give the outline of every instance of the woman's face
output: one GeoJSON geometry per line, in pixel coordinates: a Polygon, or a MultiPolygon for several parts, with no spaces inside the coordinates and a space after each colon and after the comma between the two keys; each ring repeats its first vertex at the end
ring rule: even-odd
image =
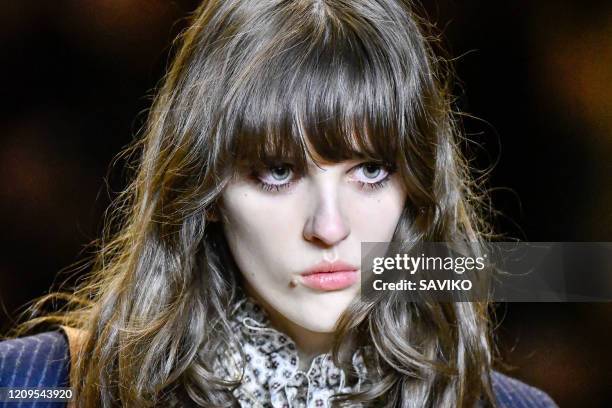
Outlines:
{"type": "Polygon", "coordinates": [[[310,160],[306,174],[296,174],[290,165],[280,163],[259,168],[232,181],[221,196],[221,208],[224,232],[234,258],[246,282],[247,290],[289,321],[311,331],[328,333],[333,331],[337,319],[360,290],[360,242],[391,240],[405,203],[406,193],[397,174],[381,165],[357,160],[325,164],[318,167],[310,160]],[[333,273],[321,273],[306,277],[304,273],[319,269],[327,270],[331,266],[344,271],[333,273]],[[358,270],[351,272],[351,265],[358,270]]]}

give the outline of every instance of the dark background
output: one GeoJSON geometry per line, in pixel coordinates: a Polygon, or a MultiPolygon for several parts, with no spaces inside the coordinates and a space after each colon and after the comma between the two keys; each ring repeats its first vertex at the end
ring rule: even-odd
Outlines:
{"type": "MultiPolygon", "coordinates": [[[[80,259],[83,246],[100,234],[102,213],[113,194],[125,185],[119,169],[107,175],[112,158],[131,140],[144,119],[154,89],[164,71],[172,39],[185,25],[185,18],[198,2],[191,0],[58,0],[50,2],[6,1],[0,3],[1,96],[0,127],[0,217],[2,225],[0,271],[0,332],[5,333],[25,303],[47,292],[61,269],[80,259]]],[[[424,2],[429,16],[441,30],[461,82],[456,90],[459,108],[478,119],[466,117],[463,124],[469,137],[480,144],[475,163],[482,168],[499,160],[490,178],[494,206],[505,215],[497,220],[498,231],[529,241],[612,241],[612,3],[608,1],[454,1],[424,2]]],[[[611,403],[612,304],[554,304],[503,304],[497,309],[502,322],[497,332],[499,348],[506,361],[518,368],[511,374],[548,392],[563,407],[605,407],[611,403]]]]}

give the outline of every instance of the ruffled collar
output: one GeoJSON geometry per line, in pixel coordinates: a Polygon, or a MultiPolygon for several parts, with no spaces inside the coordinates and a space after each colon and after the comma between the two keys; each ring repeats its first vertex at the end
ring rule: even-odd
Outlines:
{"type": "MultiPolygon", "coordinates": [[[[230,313],[230,323],[233,331],[237,336],[246,359],[245,372],[242,383],[234,392],[243,407],[269,406],[282,408],[308,406],[325,407],[329,406],[327,399],[335,393],[359,391],[367,374],[361,350],[357,350],[352,357],[352,365],[358,379],[357,383],[351,386],[346,384],[346,373],[334,364],[329,353],[317,355],[312,361],[308,371],[299,370],[299,358],[295,342],[287,335],[271,327],[269,317],[261,305],[250,296],[242,296],[230,313]]],[[[224,374],[231,376],[237,374],[229,371],[226,363],[219,367],[224,374]]],[[[240,353],[233,349],[232,358],[240,362],[240,353]]]]}

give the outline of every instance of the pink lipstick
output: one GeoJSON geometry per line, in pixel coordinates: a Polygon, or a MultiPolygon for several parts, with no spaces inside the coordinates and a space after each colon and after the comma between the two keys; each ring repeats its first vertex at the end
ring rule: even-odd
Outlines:
{"type": "Polygon", "coordinates": [[[325,291],[340,290],[351,286],[358,281],[359,276],[357,267],[341,261],[334,262],[322,262],[309,269],[301,274],[302,282],[307,286],[316,289],[325,291]]]}

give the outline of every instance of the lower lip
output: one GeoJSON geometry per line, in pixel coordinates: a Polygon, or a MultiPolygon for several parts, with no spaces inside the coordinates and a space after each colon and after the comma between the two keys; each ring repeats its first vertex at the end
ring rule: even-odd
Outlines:
{"type": "Polygon", "coordinates": [[[349,271],[340,271],[325,273],[317,273],[302,276],[302,280],[305,285],[314,289],[323,290],[325,291],[340,290],[351,286],[358,281],[358,271],[354,270],[349,271]]]}

